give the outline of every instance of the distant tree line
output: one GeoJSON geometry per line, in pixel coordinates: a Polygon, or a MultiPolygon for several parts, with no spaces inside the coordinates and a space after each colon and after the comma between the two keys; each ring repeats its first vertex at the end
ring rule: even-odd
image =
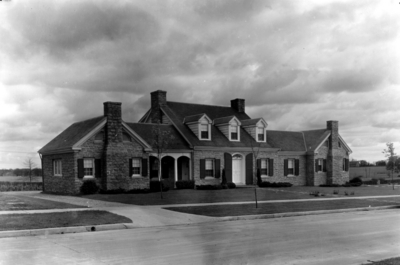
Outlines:
{"type": "MultiPolygon", "coordinates": [[[[27,178],[30,174],[30,169],[28,168],[17,168],[15,169],[0,169],[0,177],[3,176],[27,176],[27,178]]],[[[38,176],[36,177],[42,176],[42,169],[40,168],[33,168],[32,171],[32,176],[38,176]]]]}

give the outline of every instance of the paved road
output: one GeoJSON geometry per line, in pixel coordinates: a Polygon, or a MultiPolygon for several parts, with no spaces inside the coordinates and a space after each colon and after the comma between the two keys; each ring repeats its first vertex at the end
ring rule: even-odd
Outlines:
{"type": "Polygon", "coordinates": [[[396,256],[400,256],[400,210],[384,210],[378,211],[345,213],[245,221],[236,221],[162,227],[87,233],[0,239],[0,264],[165,264],[295,264],[299,265],[326,264],[360,264],[369,260],[377,260],[396,256]]]}

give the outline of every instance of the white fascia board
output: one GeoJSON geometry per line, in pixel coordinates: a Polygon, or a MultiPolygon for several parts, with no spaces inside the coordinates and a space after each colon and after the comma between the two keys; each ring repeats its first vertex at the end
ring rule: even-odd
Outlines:
{"type": "Polygon", "coordinates": [[[317,151],[330,136],[331,134],[330,132],[319,144],[315,149],[314,151],[317,153],[319,153],[317,151]]]}
{"type": "Polygon", "coordinates": [[[135,132],[123,121],[122,120],[122,125],[124,129],[128,131],[135,139],[136,140],[140,143],[141,143],[143,147],[144,147],[146,151],[148,151],[152,150],[152,147],[142,138],[135,132]]]}
{"type": "Polygon", "coordinates": [[[100,122],[87,134],[83,137],[76,143],[72,146],[72,149],[75,150],[80,150],[81,146],[89,139],[96,134],[101,131],[101,130],[105,125],[107,121],[107,118],[105,118],[100,122]]]}

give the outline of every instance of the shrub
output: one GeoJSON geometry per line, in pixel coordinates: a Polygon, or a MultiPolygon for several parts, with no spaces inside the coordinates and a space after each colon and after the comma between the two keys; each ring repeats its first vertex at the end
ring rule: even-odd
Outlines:
{"type": "Polygon", "coordinates": [[[195,184],[194,180],[178,180],[176,183],[176,188],[179,189],[194,189],[195,184]]]}
{"type": "Polygon", "coordinates": [[[362,185],[363,182],[361,178],[360,177],[356,177],[352,179],[348,182],[351,183],[361,183],[362,185]]]}
{"type": "Polygon", "coordinates": [[[196,185],[196,189],[199,190],[218,190],[223,189],[222,185],[196,185]]]}
{"type": "Polygon", "coordinates": [[[236,184],[232,182],[229,182],[228,181],[227,186],[229,189],[232,189],[236,188],[236,184]]]}
{"type": "MultiPolygon", "coordinates": [[[[154,180],[150,181],[150,191],[153,192],[159,192],[160,190],[160,181],[158,180],[154,180]]],[[[163,193],[164,191],[169,191],[169,187],[166,187],[162,181],[161,180],[161,185],[163,193]]]]}
{"type": "Polygon", "coordinates": [[[95,181],[84,181],[81,187],[80,186],[80,191],[81,193],[86,195],[90,194],[94,194],[98,192],[99,188],[95,181]]]}
{"type": "Polygon", "coordinates": [[[274,182],[272,183],[268,182],[264,181],[266,182],[261,182],[259,185],[259,187],[291,187],[293,184],[286,182],[274,182]]]}

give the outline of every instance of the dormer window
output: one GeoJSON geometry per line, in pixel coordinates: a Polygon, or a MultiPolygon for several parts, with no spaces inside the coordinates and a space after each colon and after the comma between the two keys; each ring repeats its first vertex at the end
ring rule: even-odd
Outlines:
{"type": "Polygon", "coordinates": [[[238,126],[230,126],[231,138],[231,140],[238,140],[238,126]]]}
{"type": "Polygon", "coordinates": [[[265,140],[265,131],[263,127],[257,127],[257,141],[260,142],[264,142],[265,140]]]}
{"type": "Polygon", "coordinates": [[[217,118],[214,120],[214,124],[225,136],[225,137],[231,141],[240,141],[240,130],[241,122],[234,116],[230,116],[226,117],[217,118]]]}
{"type": "Polygon", "coordinates": [[[207,124],[200,124],[200,139],[204,139],[208,140],[209,138],[209,125],[207,124]]]}

